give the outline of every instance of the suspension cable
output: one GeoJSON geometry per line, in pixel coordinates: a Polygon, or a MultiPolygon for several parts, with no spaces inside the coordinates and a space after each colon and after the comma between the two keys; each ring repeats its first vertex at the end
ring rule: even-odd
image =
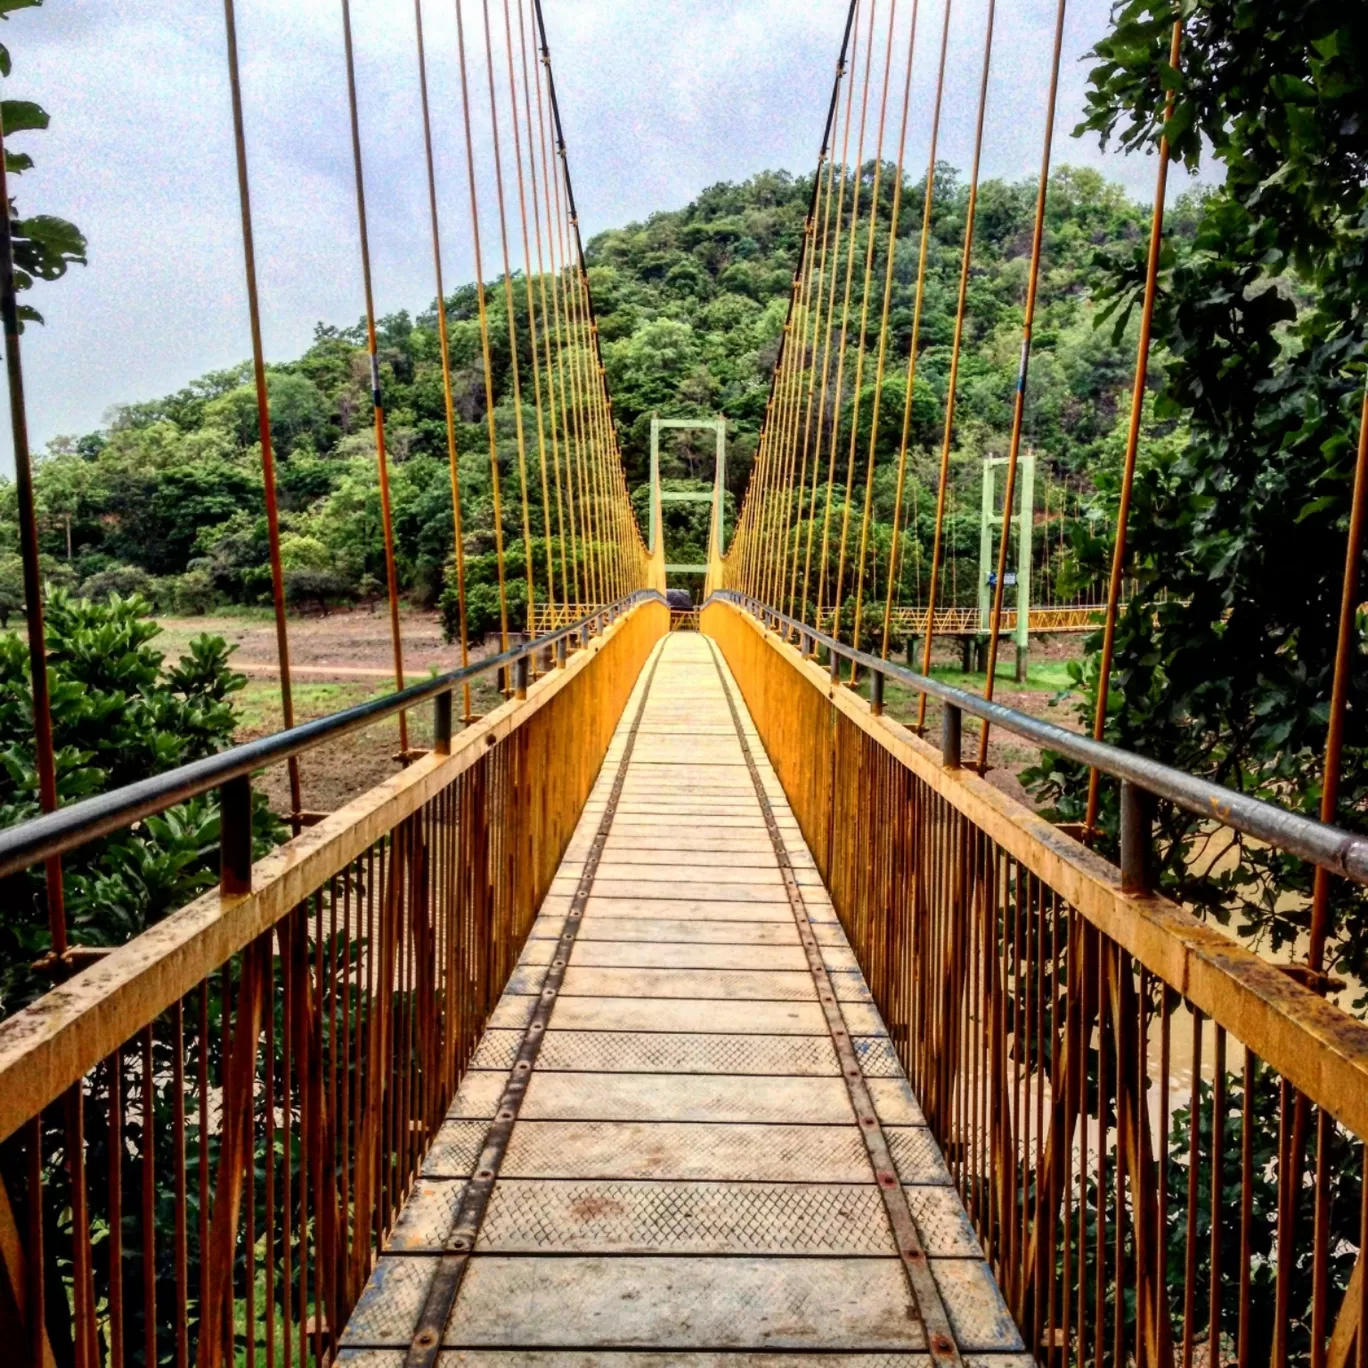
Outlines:
{"type": "MultiPolygon", "coordinates": [[[[1320,814],[1321,822],[1334,823],[1338,810],[1344,728],[1353,655],[1356,649],[1356,624],[1358,604],[1358,573],[1364,545],[1365,517],[1368,512],[1368,387],[1365,391],[1361,413],[1337,640],[1337,645],[1325,755],[1320,814]]],[[[1313,902],[1307,963],[1317,973],[1324,968],[1325,945],[1329,934],[1329,883],[1321,866],[1317,866],[1313,887],[1313,902]]]]}
{"type": "MultiPolygon", "coordinates": [[[[848,175],[848,156],[859,40],[857,19],[859,0],[855,0],[848,23],[847,40],[855,45],[850,57],[842,138],[840,184],[838,188],[823,344],[822,375],[819,394],[816,440],[813,468],[813,491],[805,556],[803,602],[807,603],[816,520],[816,499],[821,467],[823,431],[828,429],[827,418],[828,392],[837,282],[839,275],[845,192],[848,175]]],[[[825,545],[822,549],[823,562],[817,568],[813,625],[820,628],[825,569],[825,545]]],[[[829,512],[835,463],[829,459],[826,492],[826,506],[829,512]]],[[[835,437],[833,420],[830,445],[834,449],[835,437]]]]}
{"type": "Polygon", "coordinates": [[[508,650],[508,617],[503,536],[503,518],[495,416],[495,402],[479,221],[478,200],[469,97],[469,86],[461,0],[456,0],[458,54],[467,159],[470,211],[478,316],[480,329],[486,403],[486,421],[489,451],[500,621],[501,650],[508,650]]]}
{"type": "MultiPolygon", "coordinates": [[[[394,668],[397,689],[402,690],[405,685],[391,503],[386,445],[386,425],[379,371],[377,336],[369,245],[350,8],[350,0],[342,0],[345,60],[359,239],[367,325],[367,341],[380,497],[394,668]]],[[[399,714],[400,752],[405,761],[410,757],[406,714],[399,714]]]]}
{"type": "MultiPolygon", "coordinates": [[[[59,805],[45,638],[43,591],[39,557],[38,537],[20,347],[20,331],[3,131],[0,127],[0,233],[0,313],[3,319],[25,601],[25,614],[34,723],[35,755],[41,812],[54,812],[59,805]]],[[[68,952],[68,941],[61,857],[52,857],[45,862],[45,891],[51,955],[58,960],[68,952]]]]}
{"type": "MultiPolygon", "coordinates": [[[[818,362],[821,340],[822,302],[827,280],[827,262],[831,236],[831,211],[835,159],[825,144],[819,156],[817,173],[820,178],[825,165],[826,185],[822,200],[822,231],[816,273],[816,296],[809,308],[812,330],[808,354],[808,385],[805,408],[803,442],[803,464],[797,492],[797,538],[801,540],[806,526],[806,546],[804,555],[800,558],[796,542],[789,587],[788,614],[805,618],[806,605],[797,599],[799,561],[809,564],[816,495],[818,461],[813,445],[813,417],[819,403],[817,392],[818,362]],[[804,496],[807,489],[807,468],[810,455],[813,461],[812,491],[807,503],[807,517],[803,516],[804,496]]],[[[844,74],[844,59],[838,66],[836,81],[838,88],[844,74]]],[[[806,571],[805,567],[804,601],[806,597],[806,571]]]]}
{"type": "MultiPolygon", "coordinates": [[[[935,631],[934,622],[942,551],[958,380],[975,225],[995,20],[995,0],[990,0],[986,23],[973,156],[965,225],[940,456],[935,519],[922,658],[922,672],[929,675],[935,631]]],[[[910,426],[911,391],[909,387],[900,454],[899,494],[901,498],[904,460],[910,426]]],[[[885,606],[883,654],[886,659],[891,615],[892,578],[890,573],[889,598],[885,606]]],[[[919,694],[917,730],[924,729],[927,695],[919,694]]],[[[895,517],[892,555],[896,555],[899,527],[895,517]]],[[[918,594],[920,600],[920,567],[918,571],[918,594]]]]}
{"type": "MultiPolygon", "coordinates": [[[[839,452],[843,402],[845,361],[861,195],[864,139],[867,119],[870,79],[874,55],[874,31],[878,0],[870,0],[870,5],[860,119],[854,170],[846,268],[837,354],[837,366],[834,388],[826,504],[824,510],[820,573],[824,582],[829,564],[829,546],[835,472],[839,452]]],[[[834,616],[832,636],[839,639],[840,616],[839,587],[833,586],[833,607],[834,616]]],[[[818,617],[814,625],[820,628],[821,591],[819,586],[818,617]]]]}
{"type": "MultiPolygon", "coordinates": [[[[532,260],[528,229],[527,199],[513,51],[513,43],[509,0],[502,0],[508,68],[508,77],[524,260],[524,285],[529,324],[529,336],[537,433],[538,462],[541,488],[544,554],[548,601],[554,611],[556,601],[549,492],[546,464],[546,440],[539,353],[536,305],[532,274],[532,260]]],[[[526,74],[526,47],[520,3],[519,17],[524,78],[526,74]]],[[[531,149],[531,117],[524,85],[524,102],[526,107],[530,155],[531,149]]],[[[532,553],[530,544],[527,551],[530,565],[532,553]]]]}
{"type": "MultiPolygon", "coordinates": [[[[533,146],[531,100],[532,79],[529,73],[523,0],[518,0],[519,28],[525,102],[529,127],[529,157],[532,167],[531,183],[542,327],[543,361],[546,376],[548,421],[560,556],[560,580],[563,598],[566,606],[575,601],[578,591],[570,577],[570,568],[574,563],[574,541],[571,529],[571,558],[568,565],[566,550],[567,525],[560,466],[560,436],[557,426],[557,393],[552,348],[552,335],[555,323],[554,315],[547,302],[547,267],[543,252],[541,217],[542,194],[539,190],[536,153],[533,146]]],[[[534,56],[532,66],[536,82],[536,139],[539,144],[543,178],[547,169],[546,133],[542,105],[539,58],[534,56]]],[[[547,246],[551,251],[550,202],[547,198],[547,246]]],[[[553,275],[553,296],[556,283],[553,275]]]]}
{"type": "Polygon", "coordinates": [[[530,635],[533,629],[535,602],[525,448],[525,439],[517,329],[509,252],[492,37],[488,0],[482,0],[482,8],[496,194],[503,268],[503,289],[509,345],[514,414],[527,598],[526,628],[530,635]]]}
{"type": "MultiPolygon", "coordinates": [[[[589,576],[589,555],[586,547],[587,531],[583,521],[582,486],[577,490],[579,463],[578,427],[570,421],[575,406],[571,387],[571,365],[566,358],[570,340],[566,278],[568,263],[566,257],[557,162],[559,147],[552,124],[552,150],[549,158],[543,133],[542,152],[547,201],[548,233],[551,249],[557,342],[557,365],[562,425],[565,444],[565,484],[572,541],[576,545],[575,566],[584,604],[592,603],[594,595],[589,576]],[[577,526],[577,492],[581,496],[577,526]]],[[[542,41],[542,64],[549,74],[549,49],[542,41]]],[[[538,107],[542,108],[540,70],[538,76],[538,107]]],[[[546,109],[545,118],[550,121],[551,111],[546,109]]]]}
{"type": "MultiPolygon", "coordinates": [[[[271,420],[264,359],[240,75],[234,0],[224,0],[228,64],[246,288],[253,355],[253,373],[260,437],[264,495],[283,726],[288,730],[294,726],[291,668],[280,545],[279,517],[271,420]]],[[[291,823],[296,835],[301,828],[302,795],[298,757],[291,756],[287,763],[291,808],[291,823]]]]}
{"type": "MultiPolygon", "coordinates": [[[[810,292],[804,316],[803,357],[807,365],[808,381],[803,420],[802,462],[796,494],[796,521],[793,560],[788,593],[790,615],[794,615],[799,558],[798,541],[802,539],[803,503],[809,452],[813,454],[812,493],[808,503],[806,544],[804,554],[804,614],[815,514],[815,504],[820,462],[820,413],[818,418],[817,449],[812,448],[814,405],[816,401],[817,359],[821,338],[822,296],[827,280],[827,258],[831,235],[831,205],[835,160],[831,153],[831,144],[838,111],[840,90],[847,68],[847,55],[856,19],[858,0],[852,0],[848,12],[818,158],[809,217],[813,232],[819,215],[822,221],[821,244],[815,267],[817,284],[815,304],[810,292]],[[812,329],[810,346],[807,340],[807,322],[810,315],[812,329]],[[821,182],[824,163],[826,168],[826,184],[823,196],[821,182]]],[[[829,344],[830,328],[828,320],[827,340],[829,344]]],[[[839,212],[837,229],[839,241],[839,212]]]]}
{"type": "MultiPolygon", "coordinates": [[[[999,547],[989,634],[987,672],[983,696],[990,701],[993,696],[1007,554],[1009,546],[1017,467],[1023,423],[1033,324],[1044,235],[1044,223],[1057,99],[1064,24],[1067,0],[1058,0],[1040,173],[1035,209],[1032,250],[1023,325],[1023,336],[1008,457],[1002,535],[999,547]]],[[[981,773],[986,768],[990,725],[985,719],[980,729],[977,765],[981,773]]]]}
{"type": "MultiPolygon", "coordinates": [[[[449,474],[452,501],[454,553],[457,581],[460,657],[463,669],[469,662],[467,596],[462,504],[449,340],[443,275],[441,243],[421,0],[414,0],[417,53],[435,278],[438,336],[441,361],[449,474]]],[[[463,683],[464,718],[472,718],[470,685],[463,683]]]]}
{"type": "MultiPolygon", "coordinates": [[[[951,447],[976,214],[995,21],[995,0],[989,0],[986,22],[973,155],[969,187],[943,427],[932,560],[925,631],[922,673],[930,673],[936,596],[936,579],[940,560],[951,447]]],[[[899,549],[900,517],[911,416],[912,385],[908,384],[899,457],[898,488],[890,551],[889,576],[883,626],[882,657],[888,658],[891,615],[899,549]]],[[[925,727],[926,694],[919,695],[917,729],[925,727]]],[[[916,534],[918,604],[921,600],[920,532],[916,534]]]]}
{"type": "MultiPolygon", "coordinates": [[[[856,345],[856,363],[852,399],[846,482],[834,604],[838,613],[834,635],[839,641],[840,616],[855,468],[868,330],[867,329],[879,214],[879,196],[883,165],[882,160],[897,0],[890,0],[889,19],[877,130],[868,227],[861,295],[860,321],[856,345]]],[[[913,1],[914,26],[919,8],[918,0],[913,1]]]]}
{"type": "MultiPolygon", "coordinates": [[[[1168,135],[1161,135],[1158,150],[1158,161],[1135,370],[1111,564],[1102,649],[1099,663],[1098,690],[1092,735],[1099,740],[1104,736],[1117,620],[1124,567],[1129,516],[1143,411],[1162,242],[1169,153],[1168,135]]],[[[1100,772],[1094,767],[1090,771],[1084,831],[1091,834],[1097,820],[1100,772]]],[[[1173,24],[1169,61],[1170,66],[1177,70],[1182,38],[1182,20],[1173,24]]],[[[1177,91],[1170,89],[1165,106],[1165,123],[1172,117],[1177,91]]]]}
{"type": "MultiPolygon", "coordinates": [[[[901,203],[904,155],[916,28],[917,6],[914,0],[912,35],[909,45],[899,140],[894,198],[891,212],[890,235],[881,320],[866,474],[865,494],[856,578],[856,600],[852,644],[858,649],[861,637],[865,565],[872,505],[876,451],[887,350],[889,315],[893,291],[897,228],[901,203]]],[[[944,15],[919,248],[919,259],[904,409],[904,427],[910,416],[915,377],[930,234],[935,171],[952,3],[945,0],[944,15]]],[[[897,506],[900,510],[906,446],[900,448],[897,506]]],[[[852,661],[850,683],[855,683],[856,670],[852,661]]]]}

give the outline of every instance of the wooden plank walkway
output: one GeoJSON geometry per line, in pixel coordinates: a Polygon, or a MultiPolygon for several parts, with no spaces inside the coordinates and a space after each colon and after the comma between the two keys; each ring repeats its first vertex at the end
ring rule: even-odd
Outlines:
{"type": "MultiPolygon", "coordinates": [[[[962,1358],[976,1368],[1025,1368],[1029,1363],[775,776],[719,652],[698,633],[669,635],[643,672],[556,882],[390,1243],[345,1332],[341,1361],[353,1368],[400,1368],[426,1311],[443,1368],[467,1364],[929,1364],[927,1325],[947,1324],[962,1358]],[[893,1232],[910,1216],[929,1260],[934,1295],[915,1295],[917,1260],[904,1261],[893,1232]],[[876,1180],[880,1152],[898,1175],[876,1180]]],[[[938,1344],[937,1363],[953,1361],[957,1349],[938,1344]]]]}

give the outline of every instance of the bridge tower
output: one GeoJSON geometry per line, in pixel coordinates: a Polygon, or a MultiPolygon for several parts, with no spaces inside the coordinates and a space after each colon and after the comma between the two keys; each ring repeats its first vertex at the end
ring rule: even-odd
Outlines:
{"type": "MultiPolygon", "coordinates": [[[[709,536],[710,557],[715,546],[720,554],[725,545],[725,451],[726,419],[720,416],[709,419],[662,419],[653,413],[651,423],[650,474],[651,506],[655,509],[667,503],[712,503],[712,513],[709,536]],[[662,428],[687,429],[712,429],[716,434],[714,486],[712,492],[662,491],[660,485],[659,462],[659,435],[662,428]]],[[[709,564],[665,563],[666,573],[708,575],[709,564]]],[[[656,527],[657,518],[652,517],[648,550],[657,553],[656,535],[663,539],[663,522],[659,534],[656,527]]]]}
{"type": "MultiPolygon", "coordinates": [[[[1018,682],[1025,682],[1029,649],[1029,625],[1035,466],[1034,451],[1019,457],[1018,464],[1019,511],[1013,519],[1017,528],[1017,551],[1014,570],[1010,565],[1005,574],[1005,589],[1016,588],[1016,615],[1014,637],[1016,647],[1015,676],[1018,682]]],[[[1008,465],[1008,458],[988,456],[983,463],[978,590],[979,624],[979,656],[986,661],[986,646],[991,627],[993,592],[996,580],[997,540],[994,533],[1002,527],[1001,514],[997,507],[997,470],[1008,465]]]]}

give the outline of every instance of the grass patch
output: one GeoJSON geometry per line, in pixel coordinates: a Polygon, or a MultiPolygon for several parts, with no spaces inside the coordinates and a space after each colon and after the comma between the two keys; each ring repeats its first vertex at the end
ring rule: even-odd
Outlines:
{"type": "MultiPolygon", "coordinates": [[[[1014,661],[999,659],[995,673],[997,687],[1025,691],[1057,693],[1070,688],[1072,683],[1066,661],[1045,661],[1029,663],[1027,681],[1019,683],[1015,680],[1014,661]]],[[[953,666],[933,667],[932,676],[956,688],[981,694],[987,676],[982,672],[965,672],[953,666]]]]}
{"type": "MultiPolygon", "coordinates": [[[[383,695],[391,690],[383,688],[378,689],[365,682],[296,682],[292,688],[296,723],[326,716],[383,695]]],[[[240,713],[239,730],[270,733],[284,728],[278,681],[273,679],[253,679],[235,698],[240,713]]]]}

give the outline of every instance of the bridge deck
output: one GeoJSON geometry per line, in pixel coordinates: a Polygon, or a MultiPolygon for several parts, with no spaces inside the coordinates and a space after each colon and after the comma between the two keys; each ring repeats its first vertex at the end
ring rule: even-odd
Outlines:
{"type": "Polygon", "coordinates": [[[927,1324],[938,1324],[893,1234],[912,1216],[960,1352],[982,1368],[1029,1364],[774,774],[722,660],[703,636],[671,634],[641,677],[556,883],[391,1241],[345,1332],[343,1360],[354,1368],[399,1368],[423,1314],[442,1330],[441,1368],[468,1363],[927,1363],[927,1324]],[[877,1181],[880,1154],[898,1175],[877,1181]]]}

